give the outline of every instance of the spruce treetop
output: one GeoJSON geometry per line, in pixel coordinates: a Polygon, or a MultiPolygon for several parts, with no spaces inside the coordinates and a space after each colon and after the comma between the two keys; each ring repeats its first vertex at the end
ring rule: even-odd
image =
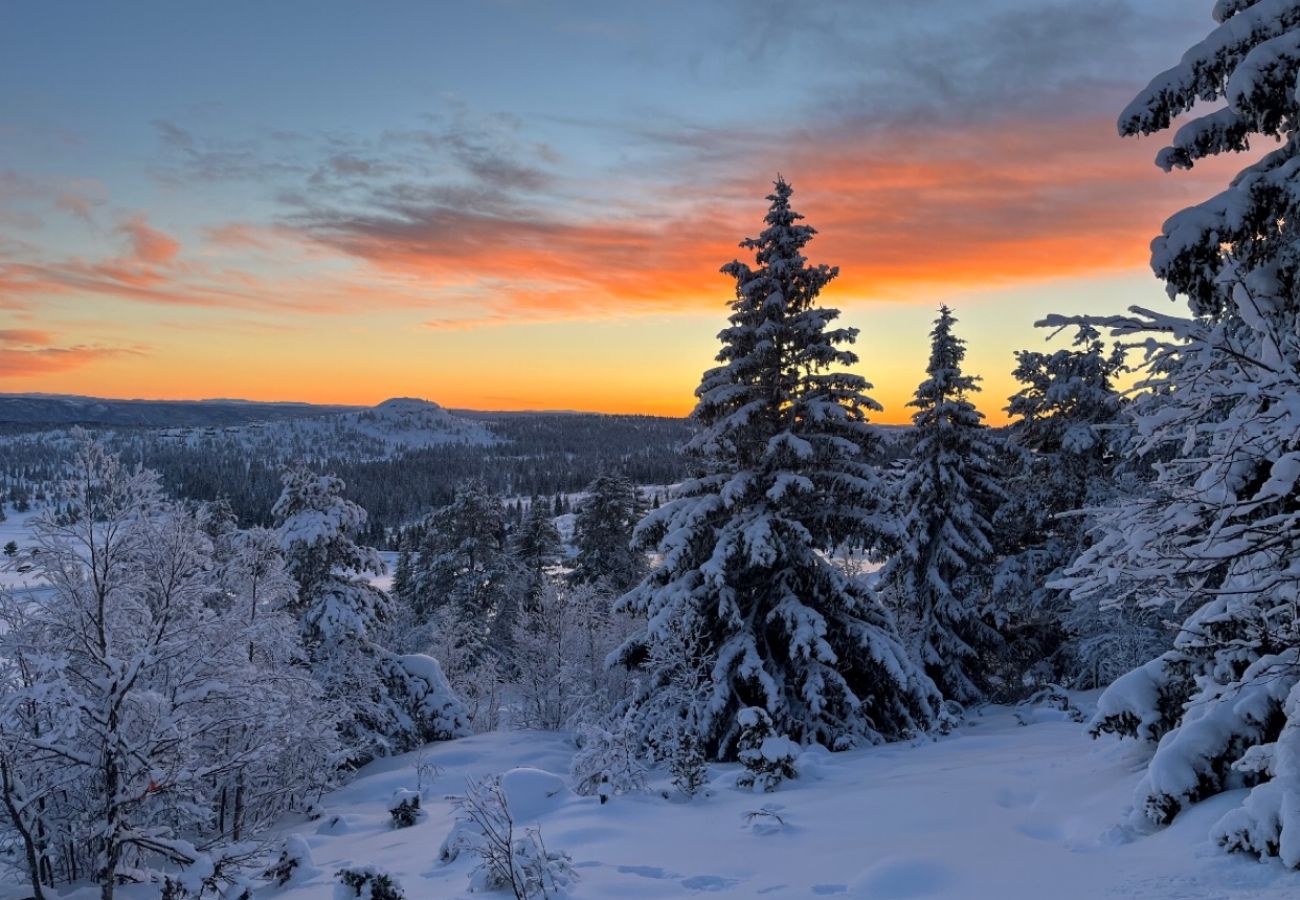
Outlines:
{"type": "Polygon", "coordinates": [[[918,427],[949,422],[958,416],[982,421],[983,417],[967,399],[968,394],[980,391],[978,376],[964,374],[962,366],[966,353],[966,342],[952,331],[957,320],[948,306],[942,305],[931,333],[931,352],[926,371],[928,376],[918,387],[914,398],[907,405],[919,410],[912,418],[918,427]]]}
{"type": "Polygon", "coordinates": [[[865,423],[867,412],[882,408],[865,393],[872,385],[842,368],[858,363],[858,356],[843,346],[856,340],[858,329],[829,327],[839,316],[839,310],[818,306],[819,291],[838,275],[838,268],[823,264],[809,265],[802,251],[816,232],[790,204],[792,186],[778,176],[760,237],[743,240],[741,247],[754,251],[755,266],[734,259],[720,270],[737,281],[728,327],[718,335],[723,345],[716,359],[722,365],[706,372],[696,393],[699,402],[692,415],[707,428],[692,441],[691,448],[698,455],[755,465],[774,449],[768,444],[774,435],[812,423],[844,426],[865,423]]]}

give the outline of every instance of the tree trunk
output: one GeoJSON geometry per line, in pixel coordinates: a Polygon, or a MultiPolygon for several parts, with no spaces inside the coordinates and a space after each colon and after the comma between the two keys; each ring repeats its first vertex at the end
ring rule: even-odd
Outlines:
{"type": "Polygon", "coordinates": [[[14,798],[14,786],[7,760],[0,759],[0,789],[2,789],[3,802],[15,829],[22,839],[26,861],[31,881],[33,900],[45,900],[41,879],[41,860],[31,831],[23,821],[14,798]]]}

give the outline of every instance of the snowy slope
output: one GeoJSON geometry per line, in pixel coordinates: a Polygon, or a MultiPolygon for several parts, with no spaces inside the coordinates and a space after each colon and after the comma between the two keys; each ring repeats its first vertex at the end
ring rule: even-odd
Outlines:
{"type": "MultiPolygon", "coordinates": [[[[713,895],[742,898],[989,898],[993,900],[1067,900],[1099,897],[1269,900],[1300,895],[1300,877],[1277,866],[1224,855],[1205,841],[1209,823],[1242,797],[1240,791],[1208,801],[1154,836],[1133,836],[1119,826],[1139,773],[1132,746],[1090,741],[1076,723],[1050,720],[1022,728],[1008,710],[994,710],[953,736],[917,746],[896,745],[842,754],[805,753],[802,778],[769,795],[735,791],[736,766],[713,767],[712,795],[688,802],[651,795],[616,798],[607,805],[566,793],[529,802],[543,833],[547,848],[569,852],[581,877],[570,896],[595,900],[713,895]],[[766,806],[785,819],[785,827],[768,834],[745,825],[745,813],[766,806]]],[[[386,808],[394,790],[417,787],[416,754],[372,764],[351,784],[324,798],[325,819],[287,824],[285,832],[304,835],[320,875],[281,891],[261,890],[257,897],[281,900],[332,900],[332,872],[347,864],[376,864],[396,873],[410,900],[466,897],[471,860],[464,858],[443,866],[437,852],[454,819],[446,795],[461,791],[467,778],[529,766],[565,775],[572,752],[562,735],[508,732],[477,736],[433,746],[426,757],[444,770],[425,788],[427,819],[406,830],[390,829],[386,808]]]]}
{"type": "Polygon", "coordinates": [[[392,446],[413,447],[427,447],[451,442],[484,445],[496,444],[496,439],[488,429],[479,423],[455,416],[431,401],[411,398],[392,398],[371,409],[345,414],[342,418],[361,434],[365,434],[392,446]]]}
{"type": "Polygon", "coordinates": [[[19,556],[14,559],[0,555],[0,589],[24,590],[33,586],[33,577],[17,568],[22,562],[21,556],[32,548],[30,524],[39,514],[39,510],[32,510],[26,513],[19,513],[13,510],[11,506],[5,506],[6,520],[0,523],[0,548],[12,541],[19,547],[19,556]]]}

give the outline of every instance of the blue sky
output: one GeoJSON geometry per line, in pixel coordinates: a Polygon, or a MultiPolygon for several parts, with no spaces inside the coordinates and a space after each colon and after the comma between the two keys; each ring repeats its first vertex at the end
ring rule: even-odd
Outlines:
{"type": "Polygon", "coordinates": [[[0,242],[0,390],[53,390],[133,396],[237,395],[365,402],[409,392],[460,405],[556,406],[685,413],[730,292],[716,270],[759,223],[767,186],[778,170],[795,184],[797,205],[822,232],[811,254],[843,269],[826,298],[863,330],[863,368],[896,419],[924,363],[926,324],[937,302],[954,302],[990,387],[983,406],[991,413],[1004,403],[1012,350],[1037,340],[1032,317],[1057,303],[1105,307],[1164,302],[1144,267],[1145,242],[1167,215],[1210,190],[1226,169],[1164,177],[1150,163],[1156,144],[1119,141],[1112,122],[1126,99],[1212,25],[1206,10],[1173,0],[1064,2],[1034,0],[774,3],[40,3],[15,0],[0,40],[0,242]]]}

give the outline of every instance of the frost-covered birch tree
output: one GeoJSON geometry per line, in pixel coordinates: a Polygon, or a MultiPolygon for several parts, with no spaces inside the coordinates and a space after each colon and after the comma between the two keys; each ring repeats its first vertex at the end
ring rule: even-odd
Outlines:
{"type": "Polygon", "coordinates": [[[120,880],[153,881],[158,871],[213,863],[209,850],[284,810],[329,780],[334,769],[333,719],[312,679],[296,665],[283,635],[292,633],[273,593],[259,598],[249,583],[260,576],[246,559],[224,559],[214,546],[203,516],[162,497],[154,473],[128,470],[98,444],[83,443],[60,495],[34,522],[28,564],[40,589],[4,598],[0,657],[4,681],[0,701],[0,799],[23,848],[34,888],[93,878],[106,900],[110,900],[120,880]]]}

